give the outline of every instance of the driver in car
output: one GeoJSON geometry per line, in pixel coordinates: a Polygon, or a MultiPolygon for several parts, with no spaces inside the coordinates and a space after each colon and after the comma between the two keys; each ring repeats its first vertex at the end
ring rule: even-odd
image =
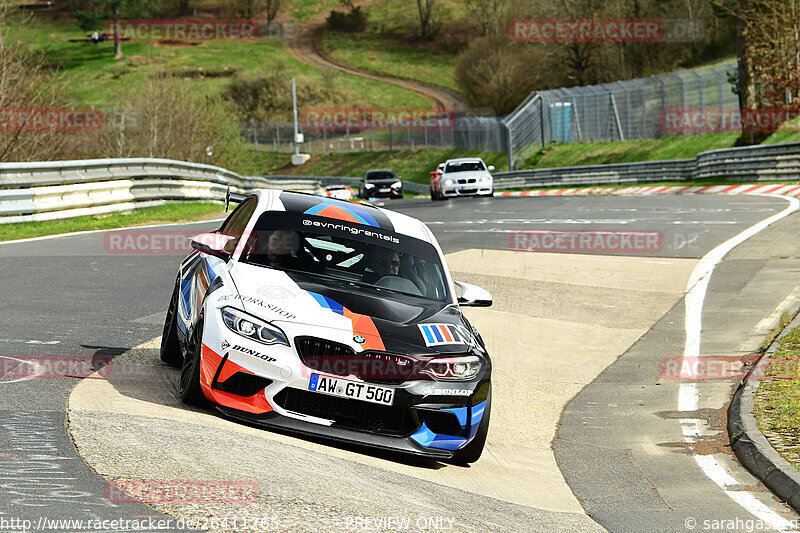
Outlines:
{"type": "Polygon", "coordinates": [[[267,265],[280,268],[298,268],[300,262],[297,255],[300,245],[299,236],[297,232],[293,230],[287,230],[279,229],[274,231],[268,236],[266,253],[267,265]]]}
{"type": "Polygon", "coordinates": [[[390,249],[378,247],[370,251],[367,258],[366,268],[372,271],[366,270],[362,278],[363,281],[369,283],[375,283],[386,276],[399,276],[400,261],[398,253],[390,249]]]}

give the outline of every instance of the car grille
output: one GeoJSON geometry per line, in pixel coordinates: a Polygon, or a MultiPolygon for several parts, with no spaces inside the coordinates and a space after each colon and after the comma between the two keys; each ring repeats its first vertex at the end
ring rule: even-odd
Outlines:
{"type": "Polygon", "coordinates": [[[458,184],[469,184],[476,183],[476,179],[475,178],[471,178],[469,179],[458,179],[458,184]]]}
{"type": "Polygon", "coordinates": [[[218,382],[214,385],[214,389],[240,396],[247,397],[253,396],[271,384],[271,380],[252,374],[244,372],[236,372],[223,382],[218,382]]]}
{"type": "Polygon", "coordinates": [[[365,381],[388,384],[398,384],[403,382],[411,376],[418,368],[419,364],[414,358],[407,356],[375,351],[367,351],[356,354],[354,350],[345,345],[322,339],[307,337],[295,339],[295,344],[301,360],[306,367],[323,373],[341,376],[353,375],[365,381]]]}
{"type": "Polygon", "coordinates": [[[334,426],[338,427],[394,436],[405,436],[411,433],[417,426],[411,413],[407,408],[385,406],[357,400],[346,399],[324,394],[290,388],[286,388],[275,396],[274,401],[283,408],[289,411],[334,421],[334,426]]]}
{"type": "Polygon", "coordinates": [[[468,189],[462,189],[458,191],[457,190],[458,194],[472,194],[477,192],[477,189],[470,188],[468,189]]]}

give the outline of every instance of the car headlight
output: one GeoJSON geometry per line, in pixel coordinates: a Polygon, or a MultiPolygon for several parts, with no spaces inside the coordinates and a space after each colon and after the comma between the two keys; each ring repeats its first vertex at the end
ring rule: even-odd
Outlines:
{"type": "Polygon", "coordinates": [[[445,185],[452,185],[454,183],[452,179],[445,179],[444,182],[445,185]]]}
{"type": "Polygon", "coordinates": [[[402,187],[402,184],[399,180],[391,185],[392,188],[398,188],[402,187]]]}
{"type": "Polygon", "coordinates": [[[480,371],[482,365],[480,359],[476,356],[467,356],[465,357],[458,357],[436,358],[429,361],[425,366],[423,372],[437,380],[468,380],[474,378],[480,371]]]}
{"type": "Polygon", "coordinates": [[[364,186],[364,188],[369,189],[371,189],[375,187],[375,185],[370,183],[365,183],[364,186]]]}
{"type": "Polygon", "coordinates": [[[275,326],[251,316],[239,310],[230,307],[226,307],[221,310],[222,317],[225,325],[233,332],[260,343],[269,345],[276,344],[281,344],[289,346],[288,339],[280,329],[275,326]]]}

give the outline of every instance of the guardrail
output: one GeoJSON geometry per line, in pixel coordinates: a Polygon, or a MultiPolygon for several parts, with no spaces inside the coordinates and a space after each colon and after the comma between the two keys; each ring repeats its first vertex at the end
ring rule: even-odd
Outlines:
{"type": "MultiPolygon", "coordinates": [[[[359,178],[328,176],[314,177],[280,176],[253,177],[240,175],[220,167],[165,159],[145,158],[131,158],[25,163],[0,163],[0,224],[57,219],[100,214],[162,204],[171,200],[224,200],[226,188],[230,187],[234,192],[246,192],[260,188],[316,192],[326,185],[339,184],[358,185],[359,178]]],[[[427,186],[404,182],[405,188],[412,192],[427,192],[427,186]]]]}
{"type": "MultiPolygon", "coordinates": [[[[145,158],[131,158],[33,163],[0,163],[0,223],[55,219],[125,210],[158,204],[173,200],[222,200],[228,187],[237,192],[246,192],[259,188],[267,188],[316,192],[326,185],[341,184],[358,187],[359,178],[334,176],[270,176],[258,177],[242,176],[221,167],[163,159],[145,158]]],[[[538,187],[650,183],[668,181],[681,181],[722,176],[735,181],[800,180],[800,142],[707,151],[691,159],[525,170],[495,174],[495,189],[516,189],[538,187]]],[[[428,193],[428,185],[404,181],[404,189],[414,193],[428,193]]]]}
{"type": "Polygon", "coordinates": [[[624,184],[634,184],[722,177],[735,181],[779,181],[800,179],[800,143],[781,144],[722,149],[704,152],[691,159],[674,160],[537,169],[498,173],[494,174],[496,189],[515,189],[535,187],[624,184]]]}

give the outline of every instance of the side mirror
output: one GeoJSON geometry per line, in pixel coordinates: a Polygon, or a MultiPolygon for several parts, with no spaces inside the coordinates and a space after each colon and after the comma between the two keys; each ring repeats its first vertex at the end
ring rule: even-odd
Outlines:
{"type": "Polygon", "coordinates": [[[466,307],[488,307],[492,305],[493,301],[491,294],[483,288],[464,282],[455,281],[454,283],[461,289],[461,296],[457,298],[459,305],[466,307]]]}
{"type": "Polygon", "coordinates": [[[487,167],[490,172],[495,170],[495,166],[491,165],[487,167]]]}
{"type": "Polygon", "coordinates": [[[228,245],[234,238],[233,236],[223,235],[219,233],[201,233],[192,238],[191,247],[203,253],[227,260],[231,255],[228,245]]]}

